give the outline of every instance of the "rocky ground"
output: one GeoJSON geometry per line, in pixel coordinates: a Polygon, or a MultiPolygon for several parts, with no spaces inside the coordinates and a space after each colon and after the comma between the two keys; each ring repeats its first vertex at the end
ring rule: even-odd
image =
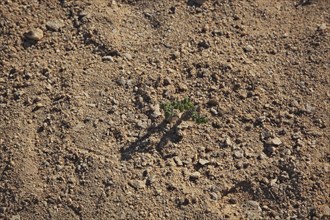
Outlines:
{"type": "Polygon", "coordinates": [[[302,4],[290,0],[207,0],[200,6],[193,1],[151,0],[96,0],[92,1],[48,0],[0,0],[0,219],[19,219],[330,219],[330,164],[329,128],[330,94],[330,42],[329,37],[330,5],[328,0],[312,0],[302,4]],[[164,120],[164,113],[160,107],[161,103],[181,100],[188,96],[200,113],[208,118],[208,123],[199,124],[178,116],[171,121],[164,120]]]}

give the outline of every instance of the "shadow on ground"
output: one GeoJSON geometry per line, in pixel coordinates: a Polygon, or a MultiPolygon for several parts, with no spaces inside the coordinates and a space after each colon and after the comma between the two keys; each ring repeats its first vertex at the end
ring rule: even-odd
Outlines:
{"type": "Polygon", "coordinates": [[[178,143],[183,138],[178,133],[178,126],[184,121],[189,119],[189,113],[183,115],[176,120],[175,124],[169,127],[170,123],[169,120],[165,119],[159,124],[156,126],[152,126],[148,128],[146,134],[138,138],[135,142],[131,143],[128,147],[124,147],[120,150],[121,154],[121,160],[128,160],[132,159],[133,155],[137,153],[143,153],[150,152],[155,149],[159,153],[164,160],[172,155],[165,155],[163,151],[164,146],[171,142],[172,143],[178,143]],[[159,142],[154,145],[150,142],[149,138],[156,133],[158,133],[160,137],[159,142]]]}

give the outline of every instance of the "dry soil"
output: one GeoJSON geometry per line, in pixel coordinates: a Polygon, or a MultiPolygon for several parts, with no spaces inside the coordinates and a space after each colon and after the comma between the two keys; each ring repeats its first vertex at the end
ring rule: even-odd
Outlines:
{"type": "Polygon", "coordinates": [[[329,195],[330,149],[329,143],[330,79],[330,0],[312,0],[300,5],[294,0],[207,0],[201,5],[183,0],[92,0],[73,1],[67,0],[0,0],[0,218],[7,219],[240,219],[330,219],[329,195]],[[170,121],[164,119],[164,113],[160,108],[161,103],[181,100],[188,96],[200,113],[208,118],[208,123],[199,124],[178,115],[170,121]]]}

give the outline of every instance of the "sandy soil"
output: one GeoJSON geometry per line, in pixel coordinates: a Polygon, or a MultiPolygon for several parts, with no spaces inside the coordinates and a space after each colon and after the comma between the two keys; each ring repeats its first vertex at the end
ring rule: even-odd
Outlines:
{"type": "Polygon", "coordinates": [[[0,0],[0,218],[13,220],[24,219],[330,219],[330,143],[329,119],[330,105],[330,36],[330,5],[328,0],[312,0],[303,5],[287,0],[207,0],[201,5],[181,0],[117,0],[72,1],[68,0],[0,0]],[[189,97],[199,112],[208,117],[208,122],[202,125],[178,116],[170,121],[164,120],[164,113],[159,107],[162,103],[180,100],[189,97]]]}

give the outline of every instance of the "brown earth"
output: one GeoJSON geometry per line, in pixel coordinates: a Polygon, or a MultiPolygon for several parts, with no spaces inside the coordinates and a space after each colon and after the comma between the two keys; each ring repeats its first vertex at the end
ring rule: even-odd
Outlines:
{"type": "Polygon", "coordinates": [[[208,0],[200,6],[187,1],[157,0],[152,1],[132,0],[113,1],[109,0],[80,1],[58,0],[0,0],[0,218],[9,219],[330,219],[330,213],[330,165],[329,127],[330,95],[330,43],[329,39],[330,5],[328,0],[315,0],[295,7],[296,1],[282,0],[275,1],[265,0],[208,0]],[[209,121],[204,125],[177,118],[169,123],[159,111],[159,103],[189,97],[209,121]]]}

